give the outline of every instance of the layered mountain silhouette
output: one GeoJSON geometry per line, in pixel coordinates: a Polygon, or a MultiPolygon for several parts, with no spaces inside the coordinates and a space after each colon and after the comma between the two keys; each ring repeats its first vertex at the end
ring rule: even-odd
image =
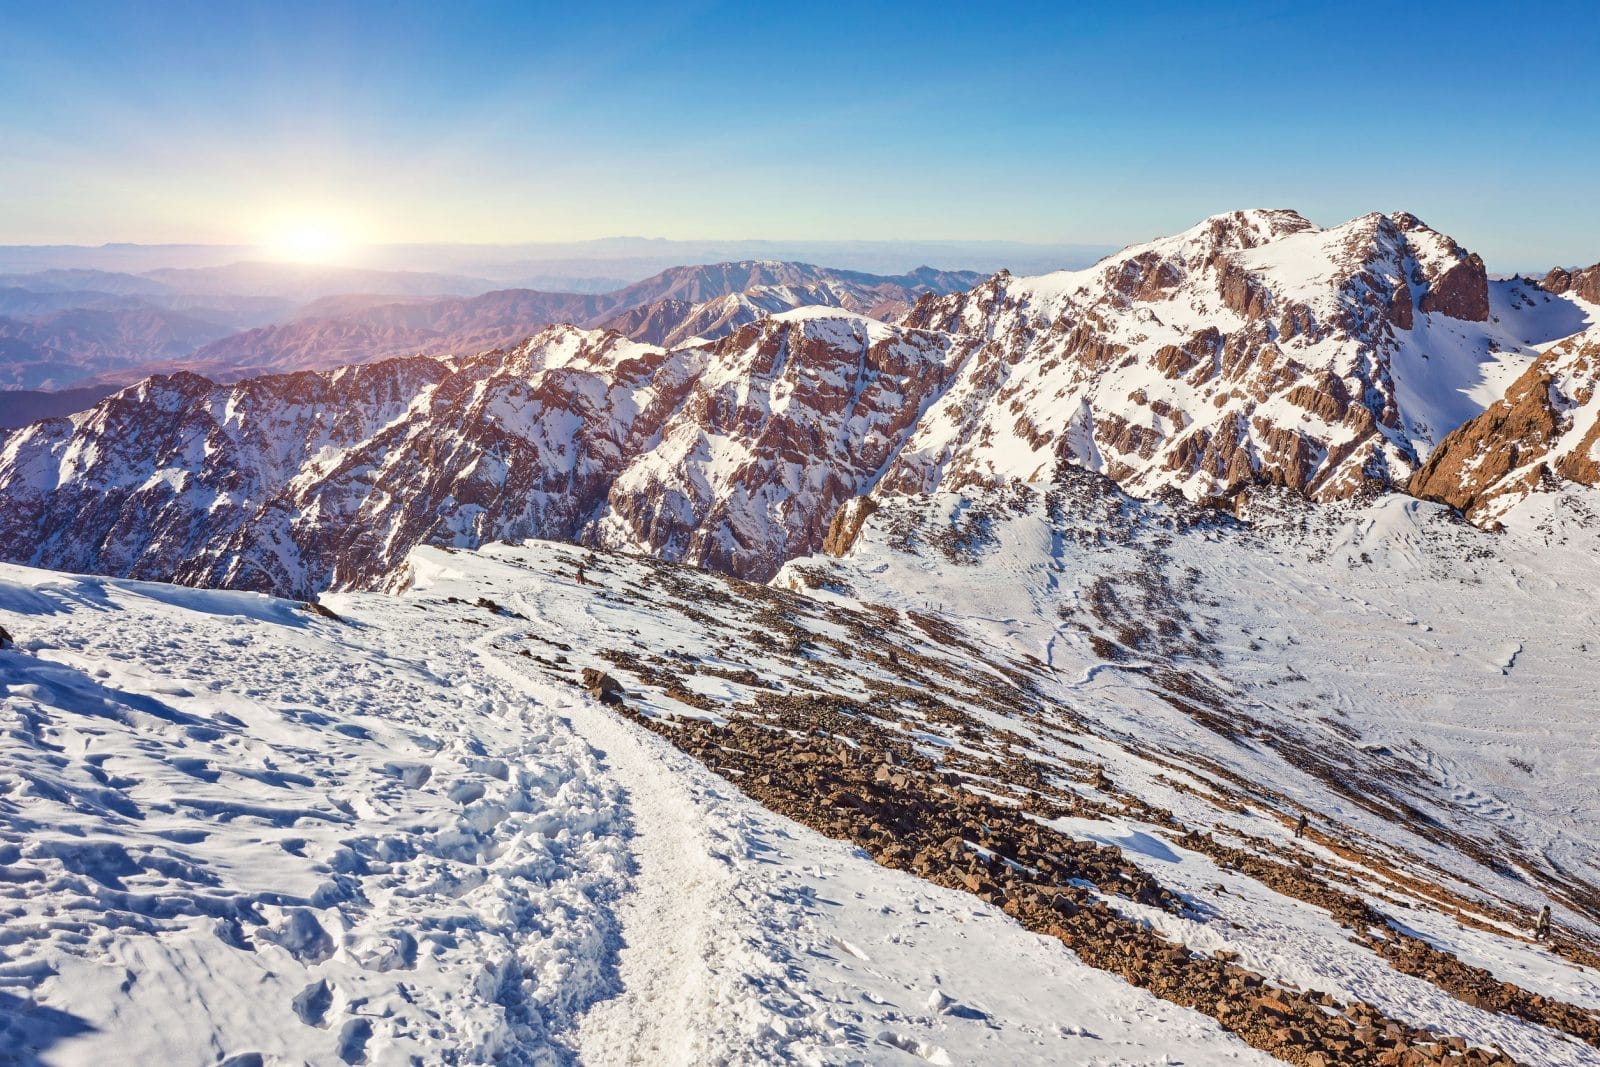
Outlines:
{"type": "Polygon", "coordinates": [[[945,294],[964,289],[979,280],[976,274],[923,269],[904,276],[886,277],[776,261],[745,261],[674,268],[613,292],[598,294],[548,293],[524,289],[501,290],[467,298],[376,303],[342,312],[333,300],[296,322],[252,330],[204,346],[195,351],[186,368],[215,377],[236,378],[252,371],[318,369],[396,356],[423,355],[470,355],[487,349],[514,345],[546,325],[565,324],[612,329],[637,339],[672,345],[696,336],[713,339],[769,313],[816,304],[890,317],[900,314],[925,293],[945,294]]]}

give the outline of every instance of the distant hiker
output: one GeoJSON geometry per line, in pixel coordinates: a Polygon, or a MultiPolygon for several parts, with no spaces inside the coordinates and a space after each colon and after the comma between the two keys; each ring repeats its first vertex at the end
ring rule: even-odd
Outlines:
{"type": "Polygon", "coordinates": [[[1294,834],[1294,838],[1303,838],[1308,825],[1308,817],[1302,812],[1299,817],[1295,827],[1294,834]]]}
{"type": "Polygon", "coordinates": [[[1536,940],[1544,940],[1549,939],[1551,932],[1551,910],[1549,905],[1544,905],[1540,911],[1533,932],[1536,940]]]}
{"type": "Polygon", "coordinates": [[[587,584],[584,569],[582,565],[577,568],[576,575],[576,581],[578,585],[582,586],[587,584]]]}
{"type": "Polygon", "coordinates": [[[11,634],[2,626],[0,626],[0,650],[11,648],[14,644],[14,640],[11,634]]]}

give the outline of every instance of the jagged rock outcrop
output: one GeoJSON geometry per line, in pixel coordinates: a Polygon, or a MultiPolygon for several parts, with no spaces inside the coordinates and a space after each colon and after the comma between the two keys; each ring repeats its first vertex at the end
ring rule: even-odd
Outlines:
{"type": "Polygon", "coordinates": [[[861,496],[847,501],[835,512],[822,545],[822,551],[828,555],[837,557],[845,555],[855,543],[865,522],[878,509],[871,497],[861,496]]]}
{"type": "Polygon", "coordinates": [[[1489,318],[1489,294],[1487,272],[1482,259],[1475,253],[1468,253],[1452,240],[1431,230],[1412,214],[1400,213],[1392,218],[1405,233],[1425,235],[1425,241],[1419,246],[1422,256],[1431,256],[1431,263],[1418,262],[1409,279],[1412,285],[1422,289],[1417,308],[1424,312],[1436,312],[1463,321],[1482,322],[1489,318]]]}
{"type": "Polygon", "coordinates": [[[1563,268],[1553,268],[1539,283],[1544,290],[1557,295],[1571,295],[1592,304],[1600,304],[1600,263],[1586,268],[1570,271],[1563,268]]]}
{"type": "Polygon", "coordinates": [[[1561,481],[1600,485],[1600,337],[1600,331],[1592,330],[1560,343],[1535,362],[1486,412],[1451,433],[1412,479],[1408,490],[1414,495],[1455,506],[1476,522],[1490,523],[1525,495],[1561,481]]]}

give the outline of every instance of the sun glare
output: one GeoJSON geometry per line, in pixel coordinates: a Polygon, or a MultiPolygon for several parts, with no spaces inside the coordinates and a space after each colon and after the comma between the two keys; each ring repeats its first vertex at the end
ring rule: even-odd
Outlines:
{"type": "Polygon", "coordinates": [[[338,258],[347,249],[347,243],[335,229],[324,224],[301,222],[287,225],[276,232],[266,244],[266,250],[273,259],[307,263],[326,263],[338,258]]]}

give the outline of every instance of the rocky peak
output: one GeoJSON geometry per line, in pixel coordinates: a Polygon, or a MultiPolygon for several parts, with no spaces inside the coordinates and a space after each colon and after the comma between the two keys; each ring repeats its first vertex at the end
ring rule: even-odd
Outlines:
{"type": "Polygon", "coordinates": [[[1248,209],[1216,215],[1207,219],[1197,227],[1208,235],[1210,245],[1214,250],[1243,249],[1253,248],[1285,236],[1315,230],[1315,225],[1298,212],[1290,209],[1248,209]]]}
{"type": "Polygon", "coordinates": [[[1465,321],[1484,322],[1489,318],[1488,278],[1484,263],[1476,253],[1469,253],[1452,239],[1429,227],[1415,216],[1407,213],[1398,213],[1391,217],[1406,236],[1413,263],[1409,281],[1422,290],[1418,305],[1419,310],[1429,313],[1435,312],[1465,321]]]}
{"type": "Polygon", "coordinates": [[[1539,284],[1545,290],[1556,295],[1571,295],[1592,304],[1600,304],[1600,263],[1586,268],[1570,270],[1558,267],[1548,272],[1539,284]]]}

